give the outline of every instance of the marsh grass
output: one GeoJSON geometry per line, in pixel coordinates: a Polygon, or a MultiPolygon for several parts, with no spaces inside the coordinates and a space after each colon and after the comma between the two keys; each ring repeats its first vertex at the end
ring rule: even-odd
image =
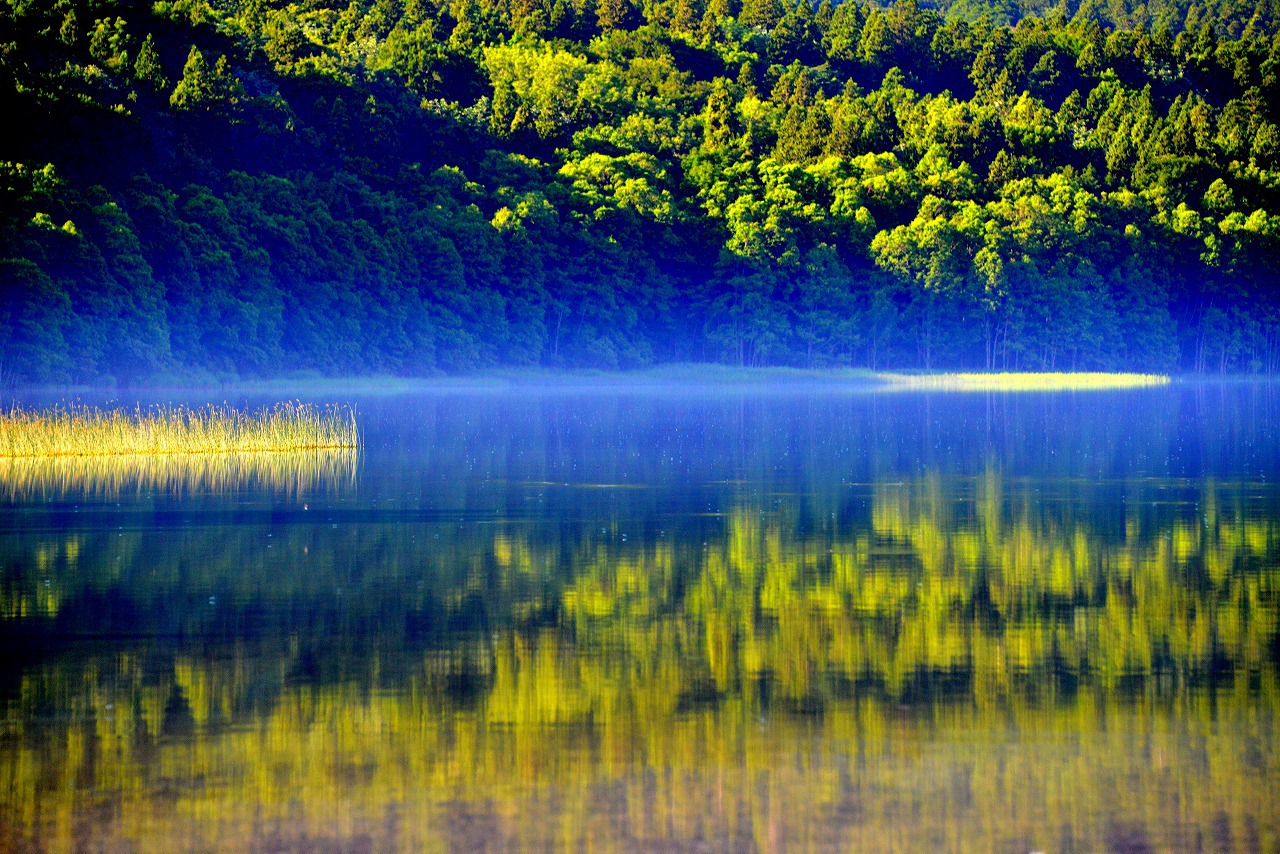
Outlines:
{"type": "Polygon", "coordinates": [[[196,408],[181,406],[160,406],[136,410],[104,409],[74,405],[42,410],[15,408],[0,414],[0,458],[101,457],[135,455],[216,454],[358,448],[360,437],[353,410],[345,407],[322,407],[287,401],[257,412],[244,412],[225,405],[196,408]]]}
{"type": "Polygon", "coordinates": [[[879,373],[875,378],[892,387],[927,390],[986,391],[1048,391],[1124,389],[1167,385],[1170,381],[1169,376],[1154,374],[1091,372],[1035,373],[1031,372],[1011,373],[969,373],[913,374],[879,373]]]}
{"type": "Polygon", "coordinates": [[[191,454],[16,457],[0,458],[0,499],[15,500],[73,496],[86,498],[113,499],[155,491],[173,494],[229,493],[247,489],[265,490],[288,496],[337,493],[355,486],[359,457],[355,447],[311,450],[252,453],[211,453],[191,454]]]}

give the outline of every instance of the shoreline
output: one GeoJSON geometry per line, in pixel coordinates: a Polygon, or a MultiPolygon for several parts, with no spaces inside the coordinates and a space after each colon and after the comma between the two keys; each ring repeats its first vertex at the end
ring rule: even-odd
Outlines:
{"type": "Polygon", "coordinates": [[[1254,374],[1154,374],[1098,371],[1056,372],[878,370],[855,368],[735,367],[709,363],[675,363],[667,365],[616,371],[597,369],[498,368],[461,374],[412,377],[381,375],[324,377],[306,374],[268,378],[220,381],[180,380],[133,386],[97,385],[44,385],[20,386],[6,390],[7,396],[88,396],[105,401],[158,392],[192,395],[228,394],[284,396],[350,392],[391,395],[418,392],[560,390],[641,390],[673,387],[704,388],[839,389],[870,392],[975,391],[1095,391],[1194,385],[1263,385],[1280,382],[1280,375],[1254,374]]]}

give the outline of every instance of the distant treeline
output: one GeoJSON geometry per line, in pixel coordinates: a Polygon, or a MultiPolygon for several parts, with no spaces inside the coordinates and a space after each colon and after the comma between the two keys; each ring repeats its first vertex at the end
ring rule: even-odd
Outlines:
{"type": "Polygon", "coordinates": [[[783,365],[1006,369],[1280,371],[1280,2],[1199,2],[960,0],[937,7],[741,0],[272,0],[1,0],[0,30],[0,382],[144,382],[168,378],[460,371],[496,365],[627,367],[674,360],[783,365]]]}

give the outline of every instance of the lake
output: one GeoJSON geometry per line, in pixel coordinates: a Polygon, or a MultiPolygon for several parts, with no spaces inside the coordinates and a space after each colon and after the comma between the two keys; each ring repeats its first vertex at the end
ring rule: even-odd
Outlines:
{"type": "MultiPolygon", "coordinates": [[[[1029,393],[868,392],[832,382],[661,385],[599,380],[312,392],[303,399],[356,404],[365,442],[359,454],[261,455],[257,458],[0,466],[0,850],[271,851],[597,850],[602,851],[1280,851],[1280,384],[1190,383],[1123,392],[1029,393]]],[[[218,396],[240,406],[269,402],[262,395],[218,396]]]]}

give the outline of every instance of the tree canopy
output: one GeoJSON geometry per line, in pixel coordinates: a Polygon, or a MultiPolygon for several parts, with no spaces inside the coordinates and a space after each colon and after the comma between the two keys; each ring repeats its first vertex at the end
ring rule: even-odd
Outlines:
{"type": "Polygon", "coordinates": [[[305,0],[26,3],[7,0],[0,7],[0,94],[8,121],[0,132],[0,382],[143,382],[166,377],[248,378],[289,373],[418,375],[502,365],[629,367],[676,360],[819,366],[1277,371],[1280,359],[1280,4],[1269,2],[1002,2],[787,4],[769,0],[305,0]]]}

